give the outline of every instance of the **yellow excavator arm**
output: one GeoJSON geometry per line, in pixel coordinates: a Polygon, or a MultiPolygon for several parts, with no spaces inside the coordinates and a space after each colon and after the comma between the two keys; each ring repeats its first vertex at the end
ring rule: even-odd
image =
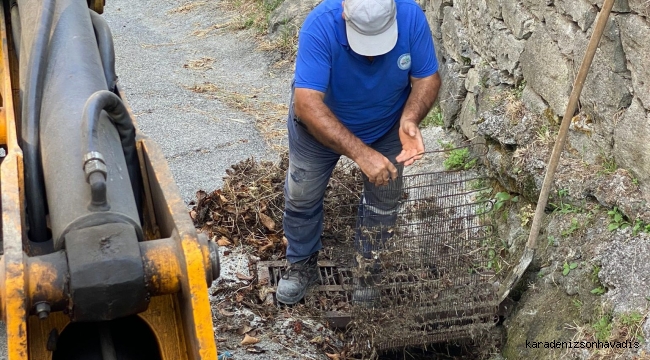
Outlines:
{"type": "Polygon", "coordinates": [[[160,148],[137,130],[133,114],[116,81],[112,38],[108,26],[101,16],[105,0],[3,0],[0,9],[0,143],[5,153],[0,162],[0,183],[2,254],[0,258],[0,313],[6,325],[8,360],[91,359],[103,360],[142,359],[180,360],[217,359],[207,287],[219,276],[219,261],[215,244],[196,232],[160,148]]]}

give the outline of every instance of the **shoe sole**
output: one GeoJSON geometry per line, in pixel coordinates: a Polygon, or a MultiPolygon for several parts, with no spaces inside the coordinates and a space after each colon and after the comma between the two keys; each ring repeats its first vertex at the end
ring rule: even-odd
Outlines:
{"type": "Polygon", "coordinates": [[[310,280],[310,281],[307,285],[300,293],[295,296],[291,297],[286,297],[276,291],[276,299],[277,301],[286,305],[293,305],[297,303],[302,299],[303,299],[308,289],[316,283],[318,279],[318,274],[315,274],[314,278],[310,280]]]}

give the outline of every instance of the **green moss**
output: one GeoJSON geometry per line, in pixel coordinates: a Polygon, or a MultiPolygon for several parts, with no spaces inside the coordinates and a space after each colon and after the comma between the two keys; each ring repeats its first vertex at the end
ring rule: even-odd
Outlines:
{"type": "Polygon", "coordinates": [[[506,359],[556,359],[559,354],[557,349],[534,348],[526,348],[526,341],[539,341],[543,342],[558,341],[570,341],[575,333],[566,326],[580,319],[580,311],[575,305],[575,297],[571,297],[559,289],[552,290],[549,286],[540,291],[527,291],[519,302],[519,306],[507,324],[507,341],[502,352],[506,359]]]}

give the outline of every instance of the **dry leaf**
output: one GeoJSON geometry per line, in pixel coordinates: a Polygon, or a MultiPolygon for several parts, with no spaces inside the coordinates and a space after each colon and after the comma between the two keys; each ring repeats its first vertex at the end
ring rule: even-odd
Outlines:
{"type": "Polygon", "coordinates": [[[244,338],[241,342],[240,344],[244,346],[247,345],[253,345],[259,342],[260,340],[254,337],[250,336],[246,334],[244,338]]]}
{"type": "Polygon", "coordinates": [[[282,241],[283,247],[287,248],[288,246],[288,240],[287,238],[283,236],[282,241]]]}
{"type": "Polygon", "coordinates": [[[313,344],[321,344],[323,343],[323,339],[321,335],[319,335],[317,336],[311,340],[309,342],[313,344]]]}
{"type": "Polygon", "coordinates": [[[240,273],[236,273],[236,276],[239,280],[250,281],[254,279],[254,276],[248,276],[240,273]]]}
{"type": "Polygon", "coordinates": [[[260,220],[262,223],[268,230],[273,231],[275,230],[275,226],[276,226],[275,222],[267,215],[263,213],[260,212],[259,214],[260,220]]]}
{"type": "Polygon", "coordinates": [[[205,198],[206,198],[208,194],[204,191],[202,190],[200,190],[196,192],[196,196],[198,201],[200,202],[201,201],[205,198]]]}
{"type": "Polygon", "coordinates": [[[241,303],[244,299],[244,295],[240,293],[237,293],[235,297],[235,299],[237,303],[241,303]]]}
{"type": "Polygon", "coordinates": [[[259,250],[262,254],[263,253],[273,248],[274,246],[273,242],[269,243],[260,247],[259,250]]]}
{"type": "Polygon", "coordinates": [[[300,334],[302,331],[302,322],[298,320],[299,321],[295,321],[293,325],[294,332],[297,334],[300,334]]]}
{"type": "Polygon", "coordinates": [[[259,353],[264,353],[266,350],[263,349],[258,346],[250,346],[252,347],[247,347],[246,350],[247,352],[261,354],[259,353]]]}
{"type": "Polygon", "coordinates": [[[222,236],[217,242],[218,245],[221,246],[228,246],[232,245],[232,242],[225,237],[222,236]]]}
{"type": "Polygon", "coordinates": [[[334,354],[326,353],[326,355],[329,359],[336,360],[341,360],[341,358],[339,354],[334,354]]]}
{"type": "Polygon", "coordinates": [[[236,313],[226,311],[225,309],[219,309],[219,313],[225,316],[230,317],[234,316],[235,314],[236,313]]]}
{"type": "Polygon", "coordinates": [[[237,330],[237,332],[239,335],[243,335],[253,330],[252,327],[248,326],[249,325],[245,325],[241,327],[237,330]]]}
{"type": "Polygon", "coordinates": [[[191,210],[190,212],[190,216],[193,221],[196,221],[197,216],[197,212],[195,210],[191,210]]]}

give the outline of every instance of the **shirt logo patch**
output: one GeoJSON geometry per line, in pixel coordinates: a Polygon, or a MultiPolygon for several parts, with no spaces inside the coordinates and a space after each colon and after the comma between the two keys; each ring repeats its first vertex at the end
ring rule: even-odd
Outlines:
{"type": "Polygon", "coordinates": [[[410,53],[405,53],[398,58],[398,67],[402,70],[406,70],[410,69],[411,65],[411,57],[410,53]]]}

